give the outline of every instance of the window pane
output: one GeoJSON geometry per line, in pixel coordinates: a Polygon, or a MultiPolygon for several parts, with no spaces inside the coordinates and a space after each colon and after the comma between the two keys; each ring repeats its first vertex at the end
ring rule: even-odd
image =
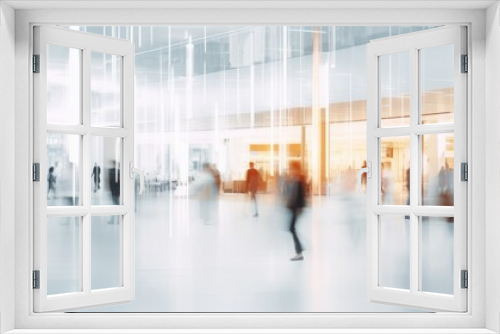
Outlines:
{"type": "Polygon", "coordinates": [[[121,75],[122,57],[103,53],[93,52],[91,54],[91,126],[114,127],[120,127],[121,123],[121,75]]]}
{"type": "Polygon", "coordinates": [[[51,133],[47,133],[47,206],[72,206],[81,205],[80,198],[80,162],[81,156],[80,152],[81,142],[81,136],[51,133]]]}
{"type": "Polygon", "coordinates": [[[381,127],[387,127],[410,126],[410,99],[409,94],[410,90],[410,79],[409,52],[403,52],[401,53],[379,56],[380,66],[380,107],[381,127]]]}
{"type": "Polygon", "coordinates": [[[80,124],[81,99],[81,50],[48,44],[47,49],[47,123],[74,124],[80,124]]]}
{"type": "Polygon", "coordinates": [[[453,294],[454,245],[454,219],[451,217],[420,217],[421,263],[421,275],[422,279],[421,286],[421,291],[448,294],[453,294]]]}
{"type": "Polygon", "coordinates": [[[379,277],[379,286],[391,288],[406,289],[410,289],[410,221],[408,216],[398,215],[383,215],[379,217],[379,277]]]}
{"type": "Polygon", "coordinates": [[[410,201],[409,197],[410,165],[410,137],[387,137],[380,140],[381,146],[381,167],[380,184],[381,204],[388,205],[409,205],[410,201]]]}
{"type": "Polygon", "coordinates": [[[422,180],[423,184],[422,189],[422,205],[454,206],[454,135],[451,133],[448,134],[434,134],[422,136],[422,172],[423,170],[422,180]]]}
{"type": "Polygon", "coordinates": [[[80,217],[47,217],[47,291],[48,295],[75,292],[81,291],[81,235],[80,231],[81,227],[80,221],[80,217]]]}
{"type": "Polygon", "coordinates": [[[121,287],[121,238],[122,234],[121,229],[121,216],[92,216],[91,223],[91,270],[92,274],[91,279],[91,290],[117,287],[121,287]]]}
{"type": "Polygon", "coordinates": [[[120,205],[121,175],[120,171],[121,165],[121,138],[106,137],[92,136],[91,143],[91,152],[92,161],[91,188],[92,190],[91,205],[120,205]]]}
{"type": "Polygon", "coordinates": [[[421,88],[421,124],[453,122],[454,118],[454,45],[446,45],[437,47],[424,49],[420,50],[421,72],[421,88]]]}

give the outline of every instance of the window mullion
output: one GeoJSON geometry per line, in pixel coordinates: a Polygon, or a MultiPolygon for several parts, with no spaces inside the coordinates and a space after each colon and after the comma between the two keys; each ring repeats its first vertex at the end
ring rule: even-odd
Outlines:
{"type": "Polygon", "coordinates": [[[83,202],[88,213],[82,218],[82,232],[81,253],[82,260],[81,264],[82,268],[81,272],[83,285],[83,292],[90,294],[91,290],[91,216],[90,212],[91,202],[91,132],[90,132],[91,118],[91,50],[87,48],[83,49],[82,66],[82,90],[81,94],[82,108],[82,123],[86,130],[86,132],[83,137],[83,151],[82,167],[83,175],[82,179],[83,185],[81,188],[83,193],[83,202]]]}
{"type": "MultiPolygon", "coordinates": [[[[414,131],[419,122],[419,50],[416,48],[410,48],[410,123],[411,127],[410,140],[410,176],[409,185],[410,207],[413,209],[417,203],[418,199],[418,192],[419,164],[419,144],[418,146],[419,136],[414,131]]],[[[410,214],[410,293],[414,294],[418,291],[421,273],[420,272],[420,253],[419,248],[420,242],[419,235],[419,217],[414,214],[410,214]]]]}

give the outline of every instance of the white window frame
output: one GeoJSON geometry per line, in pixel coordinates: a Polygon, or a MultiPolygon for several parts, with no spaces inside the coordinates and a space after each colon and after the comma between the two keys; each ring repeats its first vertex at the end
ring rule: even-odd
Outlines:
{"type": "Polygon", "coordinates": [[[47,145],[45,140],[47,133],[57,133],[81,136],[79,160],[81,168],[78,177],[81,187],[79,193],[81,204],[73,206],[48,207],[46,198],[47,188],[47,179],[41,175],[40,181],[34,184],[34,269],[39,270],[40,282],[39,289],[34,290],[34,306],[36,311],[43,312],[67,309],[84,309],[91,305],[116,304],[132,301],[135,295],[135,245],[134,180],[128,176],[133,172],[134,146],[134,86],[135,46],[128,41],[56,27],[36,26],[34,30],[34,52],[39,55],[40,67],[39,72],[34,77],[34,144],[34,160],[40,164],[40,175],[46,174],[47,145]],[[47,124],[47,47],[51,44],[71,48],[80,52],[79,68],[81,76],[79,89],[82,97],[79,113],[81,118],[81,123],[73,125],[47,124]],[[52,217],[66,217],[79,217],[80,277],[80,291],[71,293],[48,295],[47,272],[48,263],[47,244],[47,218],[52,217]],[[120,56],[120,127],[114,128],[92,126],[90,105],[91,69],[91,52],[120,56]],[[118,215],[120,219],[120,271],[119,275],[120,287],[92,290],[91,283],[91,228],[93,215],[118,215]],[[115,138],[120,140],[121,177],[120,182],[122,191],[120,205],[107,205],[95,206],[91,205],[91,146],[93,136],[115,138]]]}
{"type": "Polygon", "coordinates": [[[367,241],[368,245],[367,292],[369,300],[404,305],[417,305],[423,309],[461,311],[467,310],[466,300],[467,291],[461,287],[461,270],[467,270],[466,227],[466,195],[467,183],[461,181],[460,163],[467,163],[467,153],[466,149],[467,135],[465,118],[467,113],[466,85],[467,73],[461,73],[461,56],[466,54],[466,28],[458,26],[448,26],[379,39],[369,43],[367,47],[368,92],[367,97],[367,160],[371,167],[372,176],[367,183],[367,241]],[[421,83],[423,78],[420,51],[444,45],[453,45],[453,57],[454,119],[453,123],[436,124],[421,124],[421,83]],[[453,295],[423,292],[421,282],[422,272],[420,219],[425,216],[434,217],[454,217],[453,231],[453,295]],[[422,187],[422,157],[423,135],[434,134],[450,134],[454,134],[454,206],[423,206],[419,191],[422,187]],[[409,219],[409,290],[379,286],[379,278],[381,273],[379,253],[380,249],[380,228],[381,218],[385,215],[407,215],[409,219]],[[381,123],[380,97],[381,75],[381,56],[398,54],[406,51],[409,57],[410,103],[410,124],[399,127],[383,127],[381,123]],[[404,136],[410,140],[410,176],[411,182],[410,205],[388,205],[381,203],[381,139],[404,136]]]}
{"type": "MultiPolygon", "coordinates": [[[[25,152],[16,155],[16,193],[15,265],[15,317],[16,329],[40,329],[59,328],[72,329],[155,328],[272,328],[278,329],[315,328],[470,328],[469,332],[482,332],[474,329],[486,328],[485,294],[486,268],[484,263],[486,231],[484,204],[484,170],[480,167],[485,161],[484,151],[485,101],[484,45],[486,12],[482,10],[418,9],[379,10],[367,9],[348,10],[344,9],[268,9],[264,11],[253,9],[216,10],[200,9],[181,10],[171,9],[130,10],[68,9],[64,10],[21,10],[16,14],[16,152],[25,152]],[[32,140],[33,126],[31,58],[33,25],[42,24],[85,25],[381,25],[388,26],[403,25],[426,25],[459,24],[468,26],[468,39],[469,71],[473,74],[468,76],[468,151],[470,155],[469,163],[468,204],[468,266],[469,270],[468,313],[399,314],[341,313],[293,314],[280,313],[276,314],[82,314],[67,313],[43,314],[33,314],[33,292],[31,288],[31,271],[33,267],[33,207],[32,203],[33,185],[29,178],[33,153],[32,140]]],[[[500,302],[493,302],[488,305],[498,306],[500,302]]],[[[495,315],[498,324],[498,310],[495,315]]]]}

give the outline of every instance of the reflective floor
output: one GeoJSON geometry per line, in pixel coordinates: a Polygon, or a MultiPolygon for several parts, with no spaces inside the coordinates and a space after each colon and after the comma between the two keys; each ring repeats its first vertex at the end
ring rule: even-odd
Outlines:
{"type": "MultiPolygon", "coordinates": [[[[364,196],[340,197],[314,197],[300,218],[298,231],[305,248],[303,262],[293,262],[289,259],[294,255],[293,241],[288,228],[288,214],[274,195],[263,194],[258,196],[259,217],[253,217],[253,206],[244,194],[222,194],[214,205],[218,210],[207,220],[200,213],[200,201],[177,196],[172,192],[159,193],[147,193],[138,199],[136,226],[136,299],[128,304],[87,310],[93,312],[415,312],[408,309],[372,303],[366,297],[366,237],[364,196]]],[[[408,233],[408,226],[403,216],[402,223],[388,222],[381,238],[392,241],[389,247],[381,249],[382,282],[394,287],[404,287],[408,281],[406,245],[406,239],[400,236],[408,233]]],[[[109,218],[96,221],[91,227],[100,229],[98,233],[92,233],[92,245],[100,245],[99,264],[93,265],[92,286],[100,286],[99,281],[110,282],[109,275],[116,276],[116,270],[108,270],[104,262],[115,263],[118,238],[112,237],[118,230],[118,223],[109,218]],[[103,251],[102,245],[106,245],[111,252],[103,251]]],[[[426,235],[436,235],[440,241],[452,238],[453,224],[443,221],[435,224],[433,232],[426,235]]],[[[447,277],[450,268],[437,266],[432,260],[425,263],[435,277],[447,277]]],[[[434,243],[433,251],[440,251],[441,258],[452,259],[452,253],[444,243],[434,243]]],[[[432,280],[427,279],[427,286],[432,286],[432,280]]]]}

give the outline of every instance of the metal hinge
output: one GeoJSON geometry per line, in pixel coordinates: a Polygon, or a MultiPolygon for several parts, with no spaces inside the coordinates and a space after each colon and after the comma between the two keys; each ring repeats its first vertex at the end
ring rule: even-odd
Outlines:
{"type": "Polygon", "coordinates": [[[468,73],[468,56],[466,55],[461,55],[461,73],[468,73]]]}
{"type": "Polygon", "coordinates": [[[32,178],[33,181],[38,182],[40,181],[40,164],[38,163],[34,163],[32,173],[33,173],[32,178]]]}
{"type": "Polygon", "coordinates": [[[466,163],[461,163],[461,181],[468,181],[468,164],[466,163]]]}
{"type": "Polygon", "coordinates": [[[33,282],[33,286],[32,284],[33,289],[39,289],[40,287],[40,271],[38,270],[34,270],[32,276],[33,282]]]}
{"type": "Polygon", "coordinates": [[[463,289],[467,289],[468,287],[468,271],[466,270],[461,270],[461,288],[463,289]]]}
{"type": "Polygon", "coordinates": [[[33,73],[40,73],[40,55],[35,54],[34,56],[33,54],[33,73]]]}

